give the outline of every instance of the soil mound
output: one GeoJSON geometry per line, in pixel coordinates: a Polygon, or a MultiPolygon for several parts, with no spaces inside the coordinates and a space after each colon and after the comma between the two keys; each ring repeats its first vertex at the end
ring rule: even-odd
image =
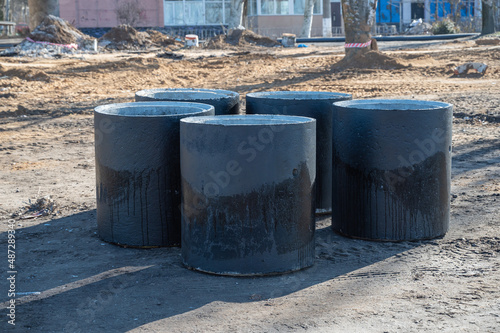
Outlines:
{"type": "Polygon", "coordinates": [[[281,46],[280,43],[267,37],[259,35],[249,30],[239,29],[233,29],[228,31],[228,35],[219,35],[212,38],[207,42],[206,48],[213,49],[222,49],[227,48],[228,45],[235,46],[247,46],[254,45],[266,47],[270,47],[281,46]]]}
{"type": "Polygon", "coordinates": [[[475,44],[478,45],[496,45],[500,45],[500,38],[483,38],[475,40],[475,44]]]}
{"type": "Polygon", "coordinates": [[[150,30],[143,32],[137,30],[131,26],[123,24],[112,29],[100,38],[99,40],[102,45],[109,49],[120,49],[145,48],[153,46],[158,46],[162,47],[169,46],[180,46],[182,44],[174,39],[158,31],[150,30]]]}
{"type": "Polygon", "coordinates": [[[159,46],[182,46],[182,43],[178,41],[174,38],[155,30],[147,30],[146,33],[148,34],[152,44],[159,46]]]}
{"type": "Polygon", "coordinates": [[[157,59],[152,58],[152,59],[147,58],[133,57],[126,60],[110,61],[104,61],[94,65],[89,66],[85,66],[80,69],[81,71],[86,72],[107,73],[111,71],[116,72],[120,71],[124,71],[128,69],[132,66],[139,70],[155,70],[161,67],[157,59]]]}
{"type": "Polygon", "coordinates": [[[19,78],[20,80],[33,81],[42,81],[49,82],[51,77],[44,72],[40,70],[29,69],[19,68],[8,69],[7,67],[0,65],[0,76],[5,76],[9,78],[19,78]]]}
{"type": "Polygon", "coordinates": [[[205,48],[210,49],[223,49],[227,47],[229,45],[225,42],[226,36],[224,35],[218,35],[209,39],[205,45],[205,48]]]}
{"type": "Polygon", "coordinates": [[[31,81],[40,81],[49,82],[50,80],[50,76],[46,73],[44,71],[31,69],[12,69],[4,72],[3,75],[11,77],[16,77],[22,80],[31,81]]]}
{"type": "Polygon", "coordinates": [[[147,33],[138,31],[129,25],[124,24],[113,28],[105,34],[98,40],[103,41],[108,41],[112,43],[107,46],[112,46],[112,44],[129,44],[133,46],[145,46],[146,44],[150,44],[149,37],[147,33]]]}
{"type": "Polygon", "coordinates": [[[344,58],[332,66],[333,70],[334,69],[342,70],[350,68],[375,69],[382,69],[386,70],[397,69],[405,68],[411,66],[408,62],[400,58],[390,56],[381,52],[372,50],[365,53],[362,53],[349,58],[344,57],[344,58]]]}
{"type": "Polygon", "coordinates": [[[84,40],[90,40],[94,38],[84,34],[65,20],[52,15],[47,15],[40,24],[29,36],[32,40],[61,44],[70,44],[75,43],[80,44],[84,40]]]}

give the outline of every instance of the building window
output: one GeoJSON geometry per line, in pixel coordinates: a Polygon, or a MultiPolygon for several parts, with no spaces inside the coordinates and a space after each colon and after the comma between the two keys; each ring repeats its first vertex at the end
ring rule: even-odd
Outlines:
{"type": "Polygon", "coordinates": [[[285,15],[289,14],[289,0],[276,0],[276,14],[285,15]]]}
{"type": "Polygon", "coordinates": [[[184,15],[185,24],[192,25],[202,25],[205,23],[204,20],[204,8],[203,1],[199,1],[185,0],[184,7],[184,15]]]}
{"type": "MultiPolygon", "coordinates": [[[[230,1],[216,0],[164,0],[164,25],[215,25],[226,24],[230,15],[230,1]]],[[[248,7],[248,15],[304,15],[304,6],[305,0],[249,0],[248,7]]],[[[314,14],[322,14],[322,0],[315,0],[314,10],[314,14]]]]}
{"type": "Polygon", "coordinates": [[[165,24],[168,25],[181,25],[185,24],[184,21],[184,5],[182,1],[168,1],[170,2],[165,2],[164,6],[165,18],[165,24]]]}
{"type": "Polygon", "coordinates": [[[230,2],[219,0],[164,0],[164,25],[216,25],[225,24],[230,14],[230,2]]]}
{"type": "MultiPolygon", "coordinates": [[[[304,14],[305,4],[305,0],[290,0],[293,1],[293,5],[294,11],[293,9],[293,14],[298,15],[302,15],[304,14]]],[[[322,1],[318,0],[315,0],[313,12],[315,14],[321,14],[322,10],[321,12],[322,1]]]]}
{"type": "Polygon", "coordinates": [[[257,0],[249,0],[248,5],[248,15],[252,16],[257,15],[257,0]]]}
{"type": "Polygon", "coordinates": [[[265,15],[270,15],[275,14],[275,1],[273,0],[262,0],[261,3],[260,14],[265,15]]]}
{"type": "Polygon", "coordinates": [[[224,2],[224,7],[225,19],[223,23],[226,24],[228,21],[230,17],[230,3],[231,2],[228,1],[224,2]]]}
{"type": "MultiPolygon", "coordinates": [[[[305,0],[249,0],[249,15],[304,15],[305,0]],[[258,10],[260,4],[260,12],[258,10]]],[[[313,13],[316,14],[322,14],[322,0],[315,0],[315,3],[313,13]]]]}
{"type": "Polygon", "coordinates": [[[223,3],[221,2],[206,2],[205,5],[206,20],[206,24],[218,24],[223,23],[223,3]]]}

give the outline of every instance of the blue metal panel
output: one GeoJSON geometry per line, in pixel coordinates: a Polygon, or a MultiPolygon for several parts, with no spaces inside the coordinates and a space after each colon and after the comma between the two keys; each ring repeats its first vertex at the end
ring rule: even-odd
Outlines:
{"type": "Polygon", "coordinates": [[[400,4],[400,0],[378,0],[377,10],[376,15],[376,22],[379,23],[395,24],[399,23],[400,19],[400,10],[399,8],[400,4]]]}

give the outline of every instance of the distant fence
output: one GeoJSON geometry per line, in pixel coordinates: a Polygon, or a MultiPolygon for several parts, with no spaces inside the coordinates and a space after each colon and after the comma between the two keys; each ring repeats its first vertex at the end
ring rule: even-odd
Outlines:
{"type": "Polygon", "coordinates": [[[388,36],[397,34],[398,32],[397,26],[395,25],[379,24],[375,26],[376,31],[376,35],[388,36]]]}
{"type": "Polygon", "coordinates": [[[176,36],[183,37],[187,34],[193,34],[198,35],[199,39],[203,40],[222,34],[227,30],[227,26],[167,26],[153,29],[159,31],[170,36],[176,36]]]}
{"type": "MultiPolygon", "coordinates": [[[[283,33],[291,33],[297,36],[301,36],[301,27],[285,28],[255,28],[250,26],[249,29],[258,34],[269,37],[274,39],[281,38],[283,33]]],[[[311,28],[311,37],[323,37],[323,32],[322,28],[311,28]]],[[[332,27],[332,36],[343,36],[344,32],[343,27],[332,27]]]]}
{"type": "MultiPolygon", "coordinates": [[[[199,39],[204,40],[223,33],[228,27],[224,26],[169,26],[164,27],[152,27],[148,28],[142,27],[135,28],[139,31],[145,31],[149,29],[156,30],[173,37],[183,37],[187,34],[195,34],[199,36],[199,39]]],[[[112,28],[80,28],[81,31],[86,34],[96,38],[100,38],[112,28]]]]}
{"type": "MultiPolygon", "coordinates": [[[[154,27],[149,28],[141,27],[136,29],[140,31],[145,31],[149,29],[156,30],[173,37],[183,37],[187,34],[197,34],[200,40],[205,40],[224,33],[227,31],[227,26],[220,26],[176,26],[154,27]]],[[[293,33],[300,37],[300,27],[291,29],[275,28],[256,28],[248,27],[248,29],[258,34],[272,38],[281,38],[282,33],[293,33]]],[[[112,28],[80,28],[81,31],[86,34],[96,38],[100,38],[112,28]]],[[[343,36],[344,32],[343,27],[332,27],[332,36],[343,36]]],[[[323,32],[321,28],[313,28],[311,32],[311,37],[322,37],[323,32]]]]}

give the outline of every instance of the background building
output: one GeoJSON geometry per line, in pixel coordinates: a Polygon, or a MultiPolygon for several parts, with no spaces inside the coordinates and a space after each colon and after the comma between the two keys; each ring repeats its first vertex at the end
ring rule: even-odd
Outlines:
{"type": "MultiPolygon", "coordinates": [[[[164,27],[179,32],[188,32],[207,31],[220,32],[227,23],[229,15],[230,1],[223,0],[64,0],[60,0],[60,16],[80,28],[114,27],[124,22],[139,27],[164,27]]],[[[421,19],[426,22],[432,22],[450,16],[459,21],[480,24],[480,12],[481,0],[378,0],[377,17],[378,34],[384,31],[403,31],[415,19],[421,19]],[[387,25],[392,29],[386,30],[387,25]]],[[[257,33],[272,37],[279,37],[283,32],[299,34],[302,26],[305,0],[249,0],[246,19],[246,26],[257,33]]],[[[343,25],[340,0],[332,0],[331,5],[331,22],[333,35],[343,35],[343,25]]],[[[323,1],[316,0],[311,35],[320,37],[323,32],[323,1]]]]}
{"type": "Polygon", "coordinates": [[[105,27],[107,28],[114,27],[122,23],[128,23],[126,17],[130,20],[136,19],[133,25],[139,27],[160,27],[165,25],[163,16],[164,10],[163,0],[143,0],[139,1],[133,0],[59,0],[60,12],[60,16],[74,25],[79,28],[96,28],[105,27]],[[120,12],[124,18],[120,19],[120,12]]]}
{"type": "MultiPolygon", "coordinates": [[[[249,0],[247,27],[257,33],[272,37],[277,37],[284,33],[293,33],[298,35],[301,31],[303,20],[305,0],[249,0]]],[[[313,21],[312,25],[311,36],[321,36],[323,31],[322,28],[322,17],[323,9],[321,0],[315,0],[315,4],[313,12],[313,21]]]]}

